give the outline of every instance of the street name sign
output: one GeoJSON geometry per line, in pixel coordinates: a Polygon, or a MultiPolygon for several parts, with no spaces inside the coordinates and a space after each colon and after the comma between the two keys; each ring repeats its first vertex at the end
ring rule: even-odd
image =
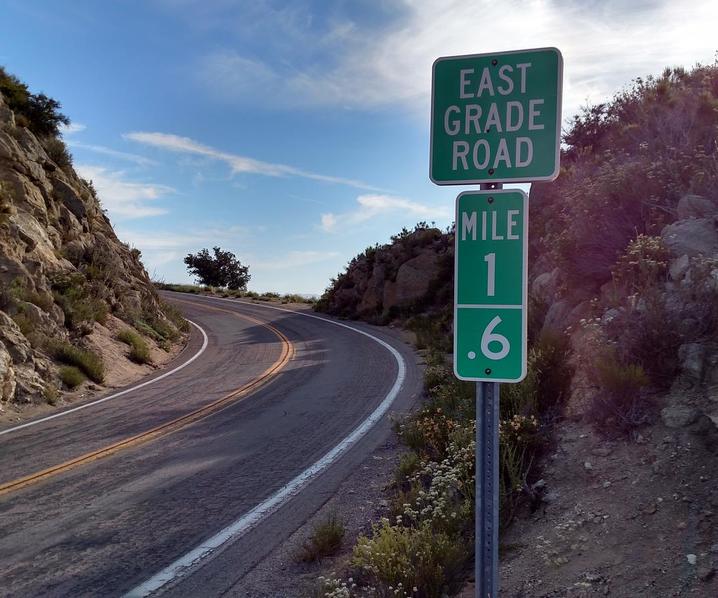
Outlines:
{"type": "Polygon", "coordinates": [[[563,63],[560,51],[555,48],[536,49],[438,58],[433,64],[432,85],[430,180],[440,185],[546,181],[554,180],[559,174],[559,165],[563,63]]]}
{"type": "Polygon", "coordinates": [[[456,199],[454,323],[454,370],[457,377],[463,380],[490,382],[518,382],[526,376],[527,279],[528,245],[528,196],[519,189],[495,189],[463,192],[456,199]]]}

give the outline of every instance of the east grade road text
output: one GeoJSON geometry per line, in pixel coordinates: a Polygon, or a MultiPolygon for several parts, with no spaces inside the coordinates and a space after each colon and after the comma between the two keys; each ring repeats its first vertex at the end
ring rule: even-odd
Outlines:
{"type": "MultiPolygon", "coordinates": [[[[543,130],[546,126],[542,121],[543,98],[530,98],[526,88],[527,72],[532,66],[530,62],[514,64],[504,64],[498,69],[487,67],[480,69],[469,68],[460,70],[457,82],[459,99],[478,100],[482,103],[468,102],[462,105],[450,105],[445,111],[443,118],[443,130],[448,136],[467,135],[484,135],[493,131],[497,133],[520,133],[543,130]],[[523,97],[519,100],[500,101],[501,97],[518,93],[523,97]]],[[[527,167],[532,163],[534,155],[533,144],[530,135],[513,135],[508,139],[504,136],[500,137],[492,152],[492,144],[483,137],[474,141],[454,140],[452,144],[452,171],[467,170],[472,166],[478,170],[495,169],[502,164],[508,167],[527,167]]]]}

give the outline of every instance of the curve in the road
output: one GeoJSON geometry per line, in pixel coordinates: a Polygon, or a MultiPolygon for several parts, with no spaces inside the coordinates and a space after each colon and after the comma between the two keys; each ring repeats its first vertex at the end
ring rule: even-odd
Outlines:
{"type": "Polygon", "coordinates": [[[280,508],[301,491],[314,479],[336,461],[353,446],[385,415],[400,392],[406,373],[406,365],[399,351],[383,340],[361,329],[339,322],[318,316],[284,308],[215,297],[212,299],[261,307],[314,319],[341,327],[367,337],[388,350],[397,362],[397,374],[393,385],[386,396],[371,414],[343,440],[316,462],[247,513],[140,585],[126,593],[124,598],[136,598],[149,596],[171,583],[187,575],[219,550],[243,535],[280,508]]]}
{"type": "MultiPolygon", "coordinates": [[[[294,353],[293,344],[283,333],[270,324],[264,323],[249,316],[235,312],[214,307],[206,307],[211,310],[226,312],[269,329],[277,336],[282,344],[282,352],[279,358],[268,368],[254,379],[217,400],[196,410],[146,431],[38,472],[8,482],[0,485],[0,496],[20,489],[71,469],[111,455],[120,451],[152,440],[170,433],[207,417],[262,386],[282,370],[291,359],[294,353]]],[[[79,407],[74,410],[85,408],[141,388],[160,379],[160,377],[122,392],[79,407]]],[[[207,345],[207,334],[195,324],[204,336],[203,349],[188,361],[161,377],[165,377],[177,371],[198,357],[207,345]]],[[[74,411],[70,410],[32,423],[38,423],[74,411]]],[[[12,431],[30,424],[5,431],[12,431]]]]}
{"type": "Polygon", "coordinates": [[[150,380],[105,397],[71,408],[55,414],[39,418],[35,420],[0,431],[0,436],[5,435],[58,418],[66,416],[70,414],[117,398],[146,387],[170,376],[178,372],[189,365],[202,355],[208,346],[208,337],[204,329],[191,320],[186,320],[192,325],[199,330],[203,338],[203,342],[201,348],[189,359],[177,367],[150,380]]]}

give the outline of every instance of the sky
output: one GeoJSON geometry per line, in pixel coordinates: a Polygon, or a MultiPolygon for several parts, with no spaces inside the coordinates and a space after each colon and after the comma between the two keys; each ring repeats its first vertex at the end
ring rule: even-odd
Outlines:
{"type": "Polygon", "coordinates": [[[554,46],[562,51],[564,62],[563,123],[583,106],[607,100],[636,78],[659,73],[666,67],[712,63],[716,59],[718,4],[715,0],[674,1],[609,1],[359,0],[315,1],[145,0],[103,1],[0,0],[0,64],[30,86],[59,100],[73,124],[62,133],[82,177],[92,180],[120,239],[141,250],[145,267],[154,279],[180,283],[192,281],[183,264],[184,255],[217,245],[234,253],[251,270],[250,290],[320,294],[355,254],[422,220],[444,228],[451,224],[455,195],[467,188],[433,186],[428,177],[431,66],[436,57],[554,46]]]}

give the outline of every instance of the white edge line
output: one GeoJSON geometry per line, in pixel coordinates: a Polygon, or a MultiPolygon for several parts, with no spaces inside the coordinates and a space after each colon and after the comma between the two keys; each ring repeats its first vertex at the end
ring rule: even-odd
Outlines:
{"type": "Polygon", "coordinates": [[[79,406],[20,425],[0,431],[0,436],[7,434],[73,413],[122,396],[153,384],[181,370],[197,359],[206,349],[208,345],[208,338],[206,332],[199,325],[192,321],[186,320],[191,324],[197,328],[201,333],[203,338],[203,343],[199,351],[188,360],[177,367],[153,379],[148,381],[94,401],[89,402],[79,406]]]}
{"type": "Polygon", "coordinates": [[[212,299],[272,309],[315,319],[348,329],[368,337],[387,349],[397,361],[398,371],[395,381],[389,392],[379,405],[359,426],[324,456],[246,514],[183,556],[178,559],[146,581],[125,594],[125,598],[136,598],[148,596],[170,582],[182,577],[226,543],[243,535],[298,494],[316,477],[341,457],[344,453],[361,439],[385,414],[398,395],[406,375],[406,368],[404,360],[400,353],[388,343],[365,331],[333,320],[297,311],[277,307],[221,298],[212,299]]]}

